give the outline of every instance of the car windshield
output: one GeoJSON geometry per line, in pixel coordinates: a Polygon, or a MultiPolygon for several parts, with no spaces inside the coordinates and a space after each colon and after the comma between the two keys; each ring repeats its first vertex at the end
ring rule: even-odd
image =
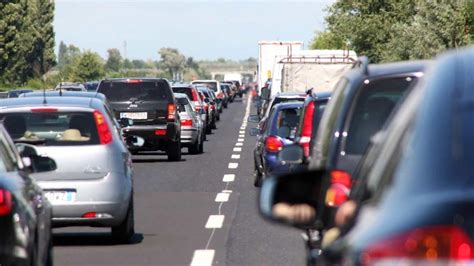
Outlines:
{"type": "Polygon", "coordinates": [[[131,100],[156,101],[167,100],[169,96],[166,87],[166,83],[159,81],[154,82],[102,82],[99,87],[98,92],[104,93],[109,101],[127,101],[131,100]]]}
{"type": "Polygon", "coordinates": [[[92,112],[54,112],[50,113],[40,112],[38,113],[10,113],[1,115],[0,117],[7,131],[14,140],[22,142],[28,142],[42,144],[48,146],[79,145],[92,145],[100,143],[96,126],[92,112]]]}

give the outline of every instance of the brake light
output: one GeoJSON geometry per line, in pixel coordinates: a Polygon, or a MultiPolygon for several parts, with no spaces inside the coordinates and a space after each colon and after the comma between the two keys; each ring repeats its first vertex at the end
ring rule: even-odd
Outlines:
{"type": "Polygon", "coordinates": [[[414,265],[420,264],[425,265],[428,263],[437,263],[440,265],[450,265],[454,262],[465,262],[474,258],[474,246],[466,233],[460,228],[456,226],[446,225],[438,225],[415,229],[397,236],[393,236],[371,245],[361,254],[360,258],[362,265],[375,265],[379,263],[385,263],[386,265],[395,264],[414,265]]]}
{"type": "Polygon", "coordinates": [[[331,178],[331,184],[329,188],[326,193],[325,202],[327,206],[339,206],[347,201],[350,191],[352,185],[351,176],[346,171],[335,170],[330,172],[331,178]]]}
{"type": "Polygon", "coordinates": [[[209,105],[205,104],[204,107],[204,109],[207,113],[209,109],[209,105]]]}
{"type": "Polygon", "coordinates": [[[4,189],[0,189],[0,215],[6,215],[10,213],[12,209],[12,196],[10,192],[10,191],[4,189]]]}
{"type": "Polygon", "coordinates": [[[199,101],[195,101],[193,102],[195,109],[195,110],[199,112],[202,108],[202,107],[199,101]]]}
{"type": "Polygon", "coordinates": [[[283,147],[283,143],[280,138],[279,138],[275,136],[268,136],[265,142],[265,146],[268,152],[279,152],[283,147]]]}
{"type": "Polygon", "coordinates": [[[216,109],[215,105],[212,105],[210,106],[211,110],[216,110],[216,109]]]}
{"type": "Polygon", "coordinates": [[[309,157],[310,145],[311,138],[312,136],[313,126],[312,124],[315,106],[314,100],[308,104],[303,121],[301,138],[299,142],[303,149],[305,157],[309,157]]]}
{"type": "Polygon", "coordinates": [[[100,143],[104,145],[109,143],[112,142],[112,134],[104,116],[100,112],[96,110],[93,114],[95,122],[97,127],[100,143]]]}
{"type": "Polygon", "coordinates": [[[89,212],[84,214],[83,213],[82,218],[95,218],[97,217],[97,213],[95,212],[89,212]]]}
{"type": "Polygon", "coordinates": [[[170,103],[169,105],[168,103],[167,110],[167,117],[168,121],[174,121],[175,119],[176,105],[174,103],[170,103]]]}
{"type": "Polygon", "coordinates": [[[183,119],[179,122],[181,122],[181,126],[193,126],[193,120],[191,119],[183,119]]]}
{"type": "Polygon", "coordinates": [[[49,113],[56,112],[59,110],[56,108],[35,108],[31,109],[31,112],[36,113],[49,113]]]}
{"type": "Polygon", "coordinates": [[[160,136],[165,136],[166,134],[166,129],[158,129],[156,130],[155,131],[155,135],[160,136]]]}
{"type": "Polygon", "coordinates": [[[224,93],[223,92],[219,92],[217,95],[217,97],[221,99],[225,97],[224,93]]]}
{"type": "Polygon", "coordinates": [[[126,82],[129,83],[135,84],[140,83],[141,83],[141,80],[131,79],[127,79],[126,82]]]}
{"type": "Polygon", "coordinates": [[[196,101],[200,98],[199,97],[198,94],[196,90],[197,89],[192,89],[191,92],[192,90],[192,95],[193,99],[191,100],[196,101]]]}

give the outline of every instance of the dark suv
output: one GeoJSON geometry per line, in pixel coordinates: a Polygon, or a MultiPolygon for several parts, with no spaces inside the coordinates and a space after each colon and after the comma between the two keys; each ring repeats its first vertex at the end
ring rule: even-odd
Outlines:
{"type": "MultiPolygon", "coordinates": [[[[114,114],[117,119],[126,118],[133,120],[133,125],[123,129],[125,136],[137,136],[146,140],[140,150],[162,150],[167,152],[168,159],[172,161],[177,161],[181,160],[181,154],[180,133],[181,135],[180,121],[176,104],[172,89],[169,83],[166,79],[152,78],[121,78],[117,79],[109,79],[101,81],[98,87],[98,92],[103,93],[107,98],[110,104],[114,110],[114,114]]],[[[131,151],[138,152],[138,149],[131,151]]]]}

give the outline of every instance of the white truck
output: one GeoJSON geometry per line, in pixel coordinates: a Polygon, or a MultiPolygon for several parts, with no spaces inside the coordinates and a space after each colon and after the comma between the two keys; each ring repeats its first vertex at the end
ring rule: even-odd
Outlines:
{"type": "Polygon", "coordinates": [[[304,42],[299,41],[258,41],[259,49],[259,53],[257,75],[258,89],[262,88],[265,84],[268,79],[273,78],[274,74],[274,66],[281,58],[290,56],[294,53],[299,51],[303,49],[304,42]]]}

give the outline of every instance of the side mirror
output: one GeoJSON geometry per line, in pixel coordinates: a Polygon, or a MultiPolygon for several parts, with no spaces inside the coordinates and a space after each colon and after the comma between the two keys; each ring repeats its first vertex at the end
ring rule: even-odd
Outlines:
{"type": "Polygon", "coordinates": [[[133,126],[133,120],[128,118],[122,117],[121,119],[120,117],[119,123],[121,127],[126,127],[133,126]]]}
{"type": "Polygon", "coordinates": [[[250,115],[248,118],[248,122],[257,123],[261,120],[260,119],[258,115],[250,115]]]}
{"type": "Polygon", "coordinates": [[[292,144],[294,145],[285,146],[278,154],[278,160],[285,164],[289,163],[292,164],[300,164],[303,162],[304,156],[304,152],[303,148],[299,145],[297,144],[292,144]]]}
{"type": "Polygon", "coordinates": [[[258,128],[251,128],[249,131],[249,135],[252,136],[256,136],[260,135],[260,129],[258,128]]]}
{"type": "Polygon", "coordinates": [[[265,178],[260,191],[259,200],[259,207],[261,215],[266,219],[283,224],[293,226],[299,228],[304,228],[315,225],[317,216],[316,213],[318,205],[318,200],[321,192],[322,180],[325,171],[308,171],[304,172],[296,173],[274,177],[265,178]]]}
{"type": "Polygon", "coordinates": [[[22,143],[18,143],[16,146],[25,165],[29,170],[30,172],[35,173],[53,171],[57,169],[57,166],[55,161],[49,157],[43,156],[38,155],[35,146],[27,144],[22,143]]]}

